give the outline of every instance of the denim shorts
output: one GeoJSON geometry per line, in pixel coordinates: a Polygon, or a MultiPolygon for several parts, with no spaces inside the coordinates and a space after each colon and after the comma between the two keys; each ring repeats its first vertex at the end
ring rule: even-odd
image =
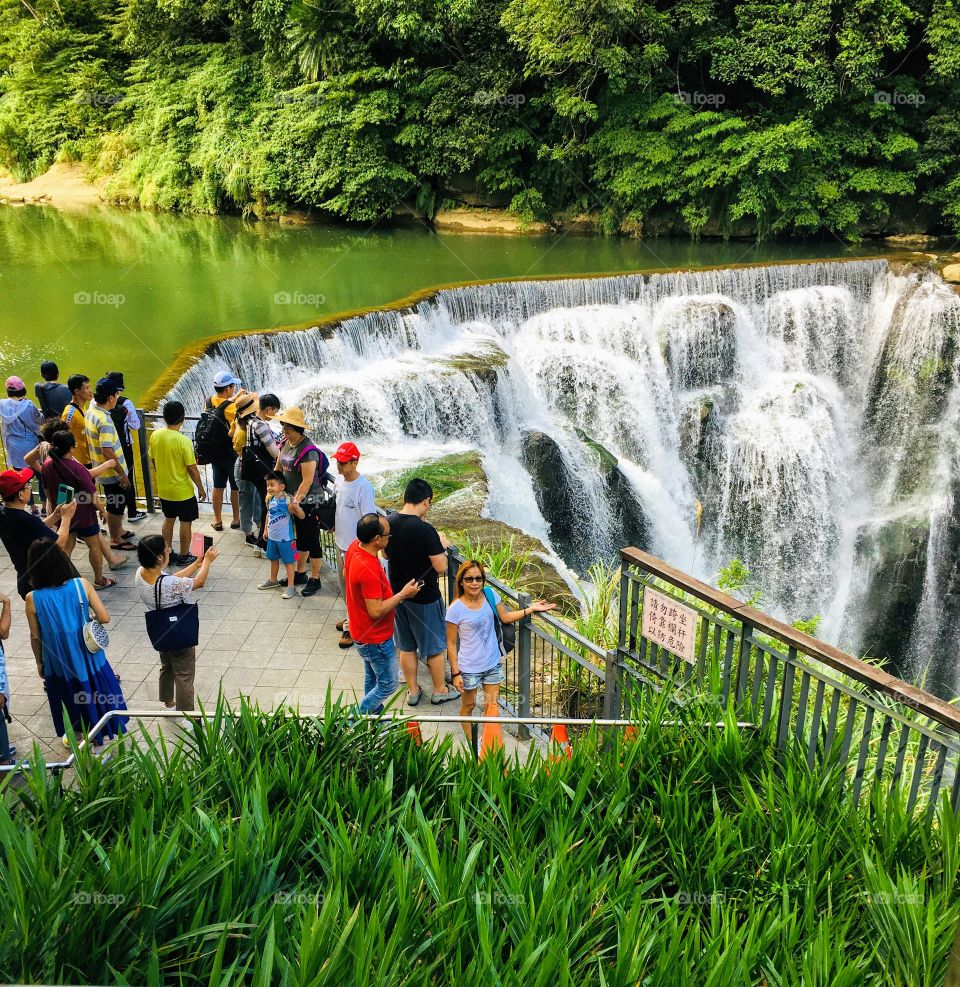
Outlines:
{"type": "Polygon", "coordinates": [[[395,610],[394,639],[398,651],[409,652],[417,652],[421,660],[442,653],[446,650],[446,631],[445,610],[443,600],[439,599],[432,603],[426,604],[418,604],[409,600],[401,602],[395,610]]]}
{"type": "Polygon", "coordinates": [[[464,691],[472,691],[477,689],[484,685],[498,685],[505,681],[506,677],[501,663],[488,670],[479,672],[470,672],[462,671],[464,691]]]}

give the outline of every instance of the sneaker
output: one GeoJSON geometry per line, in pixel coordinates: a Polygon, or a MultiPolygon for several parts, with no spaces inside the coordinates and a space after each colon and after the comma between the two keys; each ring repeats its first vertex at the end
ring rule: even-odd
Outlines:
{"type": "Polygon", "coordinates": [[[197,561],[197,556],[190,553],[186,553],[188,554],[178,556],[179,562],[177,563],[183,566],[187,566],[192,564],[197,561]]]}
{"type": "Polygon", "coordinates": [[[307,583],[308,579],[306,572],[296,572],[294,582],[295,585],[303,585],[307,583]]]}
{"type": "Polygon", "coordinates": [[[321,581],[318,579],[311,578],[307,579],[306,584],[302,591],[302,596],[307,597],[312,596],[321,589],[321,581]]]}
{"type": "Polygon", "coordinates": [[[435,694],[431,697],[431,704],[438,705],[461,698],[461,694],[457,690],[452,690],[445,693],[435,694]]]}
{"type": "Polygon", "coordinates": [[[282,584],[277,580],[269,579],[258,585],[257,590],[269,590],[278,588],[282,584]]]}
{"type": "Polygon", "coordinates": [[[251,533],[245,536],[245,544],[252,546],[258,546],[258,541],[257,536],[251,533]]]}
{"type": "Polygon", "coordinates": [[[339,641],[339,647],[342,649],[346,649],[352,646],[354,642],[348,630],[344,630],[341,634],[339,641]]]}
{"type": "Polygon", "coordinates": [[[295,587],[288,585],[284,590],[282,594],[282,599],[291,599],[295,597],[296,593],[295,587]]]}
{"type": "Polygon", "coordinates": [[[261,549],[259,545],[254,547],[254,557],[259,559],[260,558],[265,558],[265,550],[261,549]]]}
{"type": "Polygon", "coordinates": [[[136,523],[143,520],[147,518],[148,516],[147,512],[139,511],[128,517],[128,521],[131,523],[136,523]]]}

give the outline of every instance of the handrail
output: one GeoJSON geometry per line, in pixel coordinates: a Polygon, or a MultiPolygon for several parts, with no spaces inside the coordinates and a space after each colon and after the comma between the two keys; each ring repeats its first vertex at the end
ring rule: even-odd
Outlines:
{"type": "Polygon", "coordinates": [[[715,607],[732,613],[745,624],[761,632],[768,633],[782,642],[904,705],[956,731],[960,731],[960,709],[874,666],[840,650],[703,583],[644,551],[634,548],[621,549],[622,560],[666,580],[686,592],[715,607]]]}
{"type": "MultiPolygon", "coordinates": [[[[468,722],[472,724],[523,725],[602,727],[624,727],[637,726],[643,721],[636,719],[593,718],[589,719],[510,716],[488,716],[427,714],[421,715],[393,712],[377,714],[363,714],[351,712],[344,708],[348,718],[355,722],[361,721],[411,723],[457,723],[468,722]]],[[[98,735],[112,719],[151,719],[182,718],[210,720],[225,714],[235,719],[242,714],[236,710],[198,711],[121,709],[108,711],[78,740],[77,747],[64,761],[44,762],[45,770],[66,770],[74,765],[77,753],[88,746],[89,737],[98,735]]],[[[729,725],[735,725],[738,729],[757,730],[756,724],[745,721],[729,724],[723,720],[709,723],[697,723],[696,726],[724,729],[729,725]]],[[[9,773],[21,773],[30,768],[30,762],[23,760],[10,765],[0,765],[0,776],[9,773]]],[[[302,714],[288,704],[284,710],[284,717],[316,717],[323,714],[302,714]]],[[[688,726],[693,725],[680,720],[660,721],[661,726],[688,726]]]]}

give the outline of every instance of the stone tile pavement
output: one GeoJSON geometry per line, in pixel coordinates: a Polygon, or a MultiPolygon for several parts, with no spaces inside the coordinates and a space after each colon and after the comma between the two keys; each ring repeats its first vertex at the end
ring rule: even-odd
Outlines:
{"type": "MultiPolygon", "coordinates": [[[[287,703],[307,714],[319,713],[326,703],[327,691],[349,703],[363,694],[363,666],[355,648],[340,650],[335,623],[346,615],[335,572],[324,562],[321,589],[314,597],[283,600],[279,591],[258,591],[256,586],[269,576],[269,562],[256,558],[238,531],[212,532],[210,515],[203,515],[193,530],[213,535],[219,554],[204,588],[197,595],[201,619],[196,678],[197,697],[207,708],[214,706],[219,689],[231,701],[243,695],[268,710],[287,703]]],[[[16,592],[14,570],[6,554],[0,550],[0,590],[11,598],[13,618],[10,637],[4,642],[11,693],[9,733],[22,758],[36,741],[48,760],[62,760],[66,751],[54,731],[48,704],[35,666],[22,602],[16,592]]],[[[158,698],[159,659],[146,634],[142,606],[135,589],[136,553],[128,553],[130,561],[112,574],[119,584],[99,594],[110,614],[108,659],[119,678],[129,709],[163,709],[158,698]]],[[[458,701],[436,706],[429,704],[430,676],[421,664],[418,683],[427,691],[417,713],[453,716],[460,710],[458,701]]],[[[459,724],[423,724],[424,736],[453,733],[458,743],[464,740],[459,724]]],[[[130,527],[139,537],[160,532],[160,515],[130,527]]],[[[71,556],[81,574],[93,579],[83,544],[71,556]]],[[[505,747],[512,752],[517,744],[504,729],[505,747]]],[[[159,720],[144,723],[152,732],[159,720]]]]}

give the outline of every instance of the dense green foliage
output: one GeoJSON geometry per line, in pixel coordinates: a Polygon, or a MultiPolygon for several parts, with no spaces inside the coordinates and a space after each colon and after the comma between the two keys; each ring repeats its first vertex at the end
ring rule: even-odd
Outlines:
{"type": "Polygon", "coordinates": [[[208,212],[232,210],[262,215],[301,205],[350,220],[375,221],[407,204],[426,216],[464,191],[507,205],[522,217],[554,220],[591,211],[607,231],[645,232],[682,228],[692,231],[847,235],[910,228],[960,228],[960,10],[949,0],[789,0],[781,2],[699,0],[0,0],[0,164],[25,179],[59,159],[82,159],[96,173],[110,175],[109,193],[150,207],[208,212]]]}
{"type": "Polygon", "coordinates": [[[695,724],[703,714],[691,705],[686,726],[670,726],[648,699],[634,740],[577,738],[573,759],[547,765],[535,754],[524,764],[451,752],[449,744],[414,746],[404,729],[352,728],[336,712],[318,720],[242,711],[239,721],[215,720],[176,748],[153,752],[126,747],[107,765],[82,758],[72,787],[36,773],[0,807],[0,850],[7,900],[0,922],[0,979],[20,983],[346,984],[521,983],[534,987],[574,984],[781,985],[929,985],[941,982],[958,909],[960,842],[951,812],[933,832],[906,816],[896,797],[858,808],[837,795],[837,774],[808,773],[802,754],[775,765],[763,736],[695,724]]]}

